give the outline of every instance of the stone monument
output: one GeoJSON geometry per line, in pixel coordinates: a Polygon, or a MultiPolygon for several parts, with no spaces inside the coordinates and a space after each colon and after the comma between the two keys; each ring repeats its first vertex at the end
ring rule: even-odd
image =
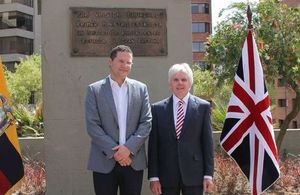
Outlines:
{"type": "MultiPolygon", "coordinates": [[[[44,107],[45,137],[45,151],[47,194],[52,195],[66,194],[74,195],[93,194],[92,173],[86,169],[90,143],[85,127],[84,114],[84,102],[86,85],[108,76],[109,70],[107,63],[108,53],[115,45],[122,44],[129,45],[134,51],[134,63],[130,77],[141,81],[147,84],[152,103],[169,95],[167,76],[168,69],[172,64],[184,62],[192,64],[191,10],[190,1],[180,0],[126,0],[122,1],[116,0],[104,0],[100,1],[92,0],[81,1],[73,0],[53,0],[43,1],[42,8],[42,64],[44,107]]],[[[146,170],[144,174],[143,195],[150,195],[149,184],[146,170]]]]}

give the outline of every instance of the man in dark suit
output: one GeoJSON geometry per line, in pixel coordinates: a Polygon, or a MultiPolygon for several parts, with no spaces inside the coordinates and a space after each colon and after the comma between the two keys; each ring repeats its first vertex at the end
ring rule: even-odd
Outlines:
{"type": "Polygon", "coordinates": [[[127,77],[131,70],[133,55],[131,49],[127,46],[121,45],[114,48],[111,53],[108,63],[110,67],[110,75],[106,78],[89,85],[87,89],[85,103],[85,112],[87,131],[91,139],[91,147],[88,165],[88,169],[93,171],[93,178],[95,193],[98,195],[116,195],[119,187],[121,195],[140,195],[143,176],[143,170],[147,167],[145,148],[145,142],[151,130],[151,112],[148,92],[145,84],[127,77]]]}
{"type": "Polygon", "coordinates": [[[194,96],[189,93],[193,82],[193,74],[191,69],[187,63],[173,65],[169,70],[169,85],[173,95],[152,105],[152,128],[149,139],[148,155],[149,159],[148,172],[148,177],[150,181],[150,188],[154,195],[160,194],[167,195],[179,195],[180,191],[184,195],[199,195],[205,192],[212,192],[213,188],[213,183],[212,179],[214,170],[213,143],[212,132],[210,120],[210,104],[206,101],[194,96]]]}

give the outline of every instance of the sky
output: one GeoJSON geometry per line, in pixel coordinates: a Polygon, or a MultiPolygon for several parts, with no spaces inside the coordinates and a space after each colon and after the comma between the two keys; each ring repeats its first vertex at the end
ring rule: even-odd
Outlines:
{"type": "MultiPolygon", "coordinates": [[[[222,20],[222,18],[218,18],[218,15],[221,10],[221,9],[225,8],[229,5],[234,2],[248,2],[248,0],[211,0],[212,6],[212,26],[214,30],[215,25],[216,27],[217,22],[222,20]]],[[[249,2],[258,2],[258,0],[249,0],[249,2]]]]}

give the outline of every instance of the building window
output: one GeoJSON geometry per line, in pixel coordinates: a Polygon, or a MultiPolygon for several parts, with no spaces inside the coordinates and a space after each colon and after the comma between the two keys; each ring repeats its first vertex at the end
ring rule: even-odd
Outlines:
{"type": "Polygon", "coordinates": [[[195,33],[209,33],[210,31],[210,24],[206,22],[193,22],[192,25],[192,32],[195,33]]]}
{"type": "Polygon", "coordinates": [[[285,99],[278,99],[278,106],[281,107],[287,107],[287,100],[285,99]]]}
{"type": "Polygon", "coordinates": [[[195,3],[197,4],[192,4],[191,7],[192,14],[196,14],[201,13],[209,14],[209,4],[205,3],[195,3]]]}
{"type": "Polygon", "coordinates": [[[292,106],[295,107],[296,105],[296,99],[294,97],[292,100],[292,106]]]}
{"type": "Polygon", "coordinates": [[[205,70],[208,68],[208,63],[205,61],[194,61],[193,64],[197,66],[202,70],[204,71],[205,70]]]}
{"type": "Polygon", "coordinates": [[[37,0],[38,16],[39,15],[41,15],[42,9],[42,1],[41,0],[37,0]]]}
{"type": "Polygon", "coordinates": [[[193,41],[193,52],[205,52],[206,51],[205,48],[205,42],[199,41],[193,41]]]}
{"type": "Polygon", "coordinates": [[[277,87],[278,85],[278,87],[282,87],[286,86],[286,83],[284,79],[280,78],[281,79],[278,79],[277,87]]]}
{"type": "Polygon", "coordinates": [[[293,129],[297,129],[298,127],[297,121],[292,121],[292,127],[293,129]]]}
{"type": "Polygon", "coordinates": [[[33,0],[0,0],[0,4],[5,4],[18,3],[32,7],[33,7],[33,0]]]}
{"type": "Polygon", "coordinates": [[[10,62],[7,62],[3,63],[7,69],[8,70],[12,72],[15,72],[15,65],[19,63],[18,61],[14,61],[10,62]]]}
{"type": "Polygon", "coordinates": [[[0,45],[1,51],[0,49],[0,54],[12,54],[12,53],[29,55],[33,54],[33,40],[31,39],[26,38],[22,37],[0,37],[0,45]]]}
{"type": "Polygon", "coordinates": [[[11,11],[13,12],[4,12],[0,13],[0,29],[4,29],[17,28],[23,29],[29,31],[33,31],[33,16],[16,11],[11,11]]]}

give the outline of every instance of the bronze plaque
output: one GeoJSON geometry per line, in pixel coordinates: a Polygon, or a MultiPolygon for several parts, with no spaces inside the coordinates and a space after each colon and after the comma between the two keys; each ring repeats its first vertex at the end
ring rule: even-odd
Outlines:
{"type": "Polygon", "coordinates": [[[154,9],[132,8],[99,8],[77,7],[71,7],[71,56],[108,56],[112,48],[121,44],[130,46],[135,56],[167,56],[167,29],[166,24],[167,18],[165,9],[154,9]]]}

